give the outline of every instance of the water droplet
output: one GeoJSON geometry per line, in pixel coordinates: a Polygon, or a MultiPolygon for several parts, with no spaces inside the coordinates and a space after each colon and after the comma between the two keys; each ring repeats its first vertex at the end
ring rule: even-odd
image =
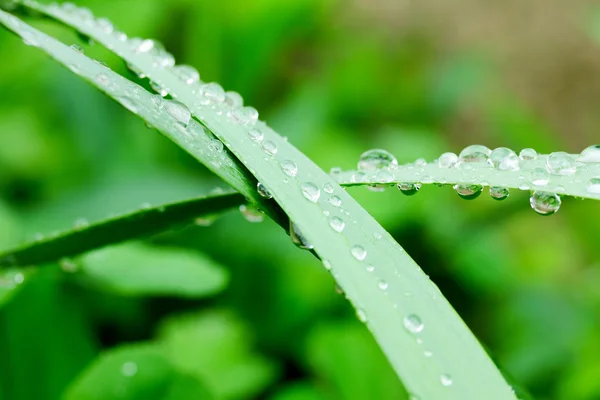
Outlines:
{"type": "Polygon", "coordinates": [[[363,261],[366,257],[367,256],[367,252],[363,247],[359,245],[354,245],[350,250],[352,255],[355,259],[359,261],[363,261]]]}
{"type": "Polygon", "coordinates": [[[382,169],[377,172],[375,176],[375,180],[380,183],[390,183],[394,181],[394,175],[391,171],[386,169],[382,169]]]}
{"type": "Polygon", "coordinates": [[[356,315],[360,322],[365,323],[368,321],[366,313],[363,309],[358,308],[357,310],[356,308],[356,315]]]}
{"type": "Polygon", "coordinates": [[[403,320],[403,324],[406,330],[413,334],[417,334],[423,331],[424,327],[424,325],[419,316],[415,314],[411,314],[406,316],[403,320]]]}
{"type": "Polygon", "coordinates": [[[70,48],[81,54],[84,54],[84,49],[80,46],[76,44],[74,44],[70,46],[70,48]]]}
{"type": "Polygon", "coordinates": [[[262,148],[265,153],[269,155],[273,156],[277,153],[278,149],[276,144],[269,140],[267,140],[262,143],[262,148]]]}
{"type": "Polygon", "coordinates": [[[180,80],[189,85],[199,82],[200,78],[199,72],[193,67],[188,65],[180,65],[172,67],[173,72],[180,80]]]}
{"type": "Polygon", "coordinates": [[[291,177],[295,177],[296,176],[298,172],[298,168],[295,162],[291,160],[283,160],[280,165],[283,172],[287,175],[291,177]]]}
{"type": "Polygon", "coordinates": [[[233,91],[229,91],[225,93],[225,96],[224,103],[227,107],[232,108],[239,108],[243,106],[243,100],[242,96],[238,93],[233,91]]]}
{"type": "Polygon", "coordinates": [[[270,192],[261,182],[257,183],[257,190],[261,197],[265,198],[266,199],[270,199],[273,197],[270,192]]]}
{"type": "Polygon", "coordinates": [[[411,196],[417,193],[420,189],[422,185],[419,183],[399,183],[397,186],[398,188],[404,195],[411,196]]]}
{"type": "Polygon", "coordinates": [[[264,219],[264,215],[258,208],[251,204],[242,204],[239,208],[242,215],[248,222],[255,223],[261,223],[264,219]]]}
{"type": "Polygon", "coordinates": [[[482,164],[487,163],[490,155],[492,151],[485,146],[481,145],[471,145],[462,150],[459,156],[459,164],[482,164]]]}
{"type": "Polygon", "coordinates": [[[332,217],[329,222],[330,227],[337,232],[340,233],[344,230],[345,224],[345,223],[341,218],[337,217],[332,217]]]}
{"type": "Polygon", "coordinates": [[[468,200],[472,200],[477,198],[481,194],[483,187],[480,185],[473,184],[469,185],[462,185],[456,184],[458,185],[454,185],[454,189],[461,198],[468,200]]]}
{"type": "Polygon", "coordinates": [[[373,265],[367,265],[365,268],[367,272],[374,272],[375,268],[373,265]]]}
{"type": "Polygon", "coordinates": [[[307,239],[300,230],[297,225],[290,221],[289,233],[293,243],[298,247],[304,249],[310,250],[314,247],[307,239]]]}
{"type": "Polygon", "coordinates": [[[157,93],[162,97],[165,97],[169,94],[167,90],[161,85],[156,82],[152,81],[150,81],[150,87],[157,93]]]}
{"type": "Polygon", "coordinates": [[[438,167],[440,168],[444,168],[446,169],[454,167],[458,162],[458,157],[455,153],[449,152],[448,152],[441,155],[438,160],[438,167]]]}
{"type": "Polygon", "coordinates": [[[577,161],[585,163],[600,163],[600,145],[592,145],[583,150],[580,154],[577,159],[577,161]]]}
{"type": "Polygon", "coordinates": [[[425,350],[424,353],[423,353],[425,357],[432,357],[433,353],[431,351],[427,350],[425,350]]]}
{"type": "Polygon", "coordinates": [[[512,150],[508,148],[504,147],[500,147],[491,152],[489,159],[489,163],[495,168],[499,170],[506,171],[515,171],[519,170],[519,158],[516,153],[512,150]]]}
{"type": "Polygon", "coordinates": [[[106,34],[110,34],[114,31],[114,27],[112,23],[108,19],[104,18],[97,18],[95,22],[96,28],[100,30],[104,33],[106,34]]]}
{"type": "Polygon", "coordinates": [[[453,383],[453,381],[450,375],[446,374],[442,374],[440,377],[441,384],[446,387],[451,386],[453,383]]]}
{"type": "Polygon", "coordinates": [[[351,182],[356,183],[362,183],[367,182],[368,178],[367,174],[365,172],[359,171],[354,173],[353,173],[351,177],[351,182]]]}
{"type": "Polygon", "coordinates": [[[536,151],[532,148],[525,148],[519,153],[519,157],[521,160],[532,161],[536,159],[538,155],[536,151]]]}
{"type": "Polygon", "coordinates": [[[396,159],[392,154],[385,150],[379,149],[373,149],[365,152],[361,155],[358,164],[358,169],[360,170],[372,172],[383,169],[392,169],[397,167],[398,163],[396,159]]]}
{"type": "Polygon", "coordinates": [[[311,182],[303,182],[300,186],[302,193],[303,194],[305,198],[314,203],[317,203],[320,197],[321,192],[320,191],[319,187],[315,184],[311,182]]]}
{"type": "Polygon", "coordinates": [[[191,113],[187,106],[179,101],[173,100],[166,100],[164,107],[168,114],[184,127],[187,127],[191,119],[191,113]]]}
{"type": "Polygon", "coordinates": [[[264,137],[263,133],[260,131],[256,129],[251,129],[248,131],[248,135],[251,140],[257,143],[261,143],[263,141],[264,137]]]}
{"type": "Polygon", "coordinates": [[[537,168],[533,169],[531,173],[531,183],[534,185],[540,186],[544,186],[548,184],[549,182],[549,175],[546,169],[537,167],[539,168],[537,168]]]}
{"type": "Polygon", "coordinates": [[[213,139],[209,141],[208,147],[211,151],[219,153],[223,151],[224,147],[223,143],[219,140],[215,139],[213,139]]]}
{"type": "Polygon", "coordinates": [[[201,85],[198,91],[198,96],[200,100],[200,104],[205,105],[217,105],[223,103],[225,100],[225,93],[223,89],[219,84],[215,83],[208,83],[201,85]]]}
{"type": "Polygon", "coordinates": [[[561,205],[561,199],[557,194],[553,193],[539,191],[535,191],[532,195],[530,199],[530,204],[533,210],[542,215],[551,215],[558,211],[561,205]]]}
{"type": "Polygon", "coordinates": [[[106,74],[100,73],[95,78],[96,82],[103,86],[108,86],[110,82],[109,78],[106,74]]]}
{"type": "Polygon", "coordinates": [[[387,281],[386,281],[382,279],[378,283],[378,288],[383,291],[385,291],[387,290],[389,285],[388,285],[387,281]]]}
{"type": "Polygon", "coordinates": [[[340,207],[342,203],[342,201],[340,197],[336,195],[330,195],[327,200],[329,204],[333,205],[335,207],[340,207]]]}
{"type": "Polygon", "coordinates": [[[492,186],[494,187],[490,187],[489,192],[491,197],[496,200],[503,200],[509,197],[510,192],[508,188],[502,187],[496,187],[492,186]]]}
{"type": "Polygon", "coordinates": [[[322,259],[322,263],[325,269],[329,271],[332,269],[332,266],[329,260],[324,259],[323,261],[322,259]]]}
{"type": "Polygon", "coordinates": [[[414,163],[415,166],[425,166],[427,165],[427,161],[423,158],[418,158],[414,163]]]}
{"type": "Polygon", "coordinates": [[[596,178],[591,178],[586,189],[588,193],[595,195],[600,195],[600,177],[594,177],[596,178]]]}
{"type": "Polygon", "coordinates": [[[235,108],[229,112],[229,117],[235,122],[242,125],[253,125],[257,122],[259,115],[258,111],[252,107],[242,107],[240,108],[235,108]]]}
{"type": "Polygon", "coordinates": [[[330,182],[327,182],[323,184],[323,189],[326,193],[330,194],[333,193],[334,189],[334,185],[330,182]]]}
{"type": "Polygon", "coordinates": [[[576,165],[575,160],[570,154],[563,152],[554,152],[549,155],[546,161],[547,170],[552,174],[558,175],[567,176],[575,174],[576,170],[576,165]]]}
{"type": "Polygon", "coordinates": [[[373,233],[374,238],[377,240],[381,240],[383,238],[383,234],[380,232],[377,231],[373,233]]]}
{"type": "Polygon", "coordinates": [[[125,362],[121,368],[121,374],[127,377],[130,377],[134,376],[137,372],[138,371],[138,367],[136,363],[132,362],[125,362]]]}

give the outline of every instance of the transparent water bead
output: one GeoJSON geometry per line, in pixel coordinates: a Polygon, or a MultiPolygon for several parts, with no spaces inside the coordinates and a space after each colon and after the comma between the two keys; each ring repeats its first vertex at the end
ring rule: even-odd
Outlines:
{"type": "Polygon", "coordinates": [[[240,212],[245,219],[249,222],[254,223],[261,223],[264,219],[264,215],[258,208],[251,204],[242,204],[239,208],[240,212]]]}
{"type": "Polygon", "coordinates": [[[362,171],[358,171],[354,173],[353,173],[351,177],[351,182],[356,183],[363,183],[368,181],[368,174],[362,171]]]}
{"type": "Polygon", "coordinates": [[[224,147],[223,143],[219,140],[215,139],[213,139],[209,141],[208,147],[211,151],[219,153],[223,151],[224,147]]]}
{"type": "Polygon", "coordinates": [[[530,204],[533,210],[542,215],[551,215],[558,211],[561,205],[561,201],[560,196],[554,193],[545,192],[541,191],[535,191],[530,198],[530,204]]]}
{"type": "Polygon", "coordinates": [[[290,160],[283,160],[280,164],[282,171],[287,175],[291,177],[295,177],[298,173],[298,169],[297,165],[294,161],[290,160]]]}
{"type": "Polygon", "coordinates": [[[359,321],[363,323],[366,323],[368,320],[366,313],[363,309],[358,308],[356,311],[356,314],[359,321]]]}
{"type": "Polygon", "coordinates": [[[162,97],[166,97],[169,93],[164,87],[156,82],[152,81],[150,81],[150,86],[156,93],[162,97]]]}
{"type": "Polygon", "coordinates": [[[389,152],[385,150],[381,149],[373,149],[365,152],[360,156],[358,164],[358,169],[363,171],[374,172],[378,170],[385,169],[395,169],[398,165],[397,159],[389,152]]]}
{"type": "Polygon", "coordinates": [[[165,108],[168,114],[172,117],[179,123],[185,127],[188,125],[191,119],[191,113],[187,106],[179,101],[173,100],[167,100],[164,105],[165,108]]]}
{"type": "Polygon", "coordinates": [[[600,145],[592,145],[583,150],[580,154],[577,159],[577,161],[584,163],[600,163],[600,145]]]}
{"type": "Polygon", "coordinates": [[[569,176],[576,173],[576,162],[573,156],[567,153],[563,152],[554,152],[549,155],[546,161],[546,166],[548,171],[552,174],[565,176],[569,176]]]}
{"type": "Polygon", "coordinates": [[[147,53],[156,48],[162,48],[162,45],[155,41],[150,39],[144,39],[135,37],[130,39],[129,40],[129,45],[132,52],[140,54],[141,53],[147,53]]]}
{"type": "Polygon", "coordinates": [[[548,173],[546,169],[537,167],[539,168],[537,168],[533,169],[531,173],[531,182],[533,185],[540,186],[544,186],[548,184],[550,178],[548,173]]]}
{"type": "Polygon", "coordinates": [[[388,289],[389,285],[384,279],[378,281],[378,288],[383,291],[386,291],[388,289]]]}
{"type": "Polygon", "coordinates": [[[311,182],[303,182],[300,186],[301,191],[305,198],[313,203],[317,203],[320,197],[321,192],[320,191],[319,187],[315,184],[311,182]]]}
{"type": "Polygon", "coordinates": [[[453,384],[453,380],[451,376],[447,374],[442,374],[440,377],[440,381],[443,386],[447,387],[452,385],[453,384]]]}
{"type": "Polygon", "coordinates": [[[345,223],[341,218],[337,217],[333,217],[329,219],[329,224],[332,229],[337,232],[340,233],[344,230],[345,224],[345,223]]]}
{"type": "Polygon", "coordinates": [[[84,54],[84,49],[80,46],[76,44],[74,44],[70,46],[70,48],[81,54],[84,54]]]}
{"type": "Polygon", "coordinates": [[[215,105],[222,104],[225,99],[225,92],[223,88],[219,84],[215,83],[207,83],[202,85],[201,85],[198,91],[198,96],[200,100],[200,105],[215,105]]]}
{"type": "Polygon", "coordinates": [[[472,200],[477,198],[481,194],[483,187],[480,185],[475,184],[471,184],[463,185],[458,184],[454,185],[454,189],[461,198],[468,200],[472,200]]]}
{"type": "Polygon", "coordinates": [[[329,271],[332,269],[332,265],[330,261],[326,259],[322,260],[322,262],[325,269],[329,271]]]}
{"type": "Polygon", "coordinates": [[[399,183],[397,186],[398,188],[404,195],[411,196],[417,193],[420,189],[422,185],[419,183],[399,183]]]}
{"type": "Polygon", "coordinates": [[[593,177],[595,178],[591,178],[586,188],[587,192],[590,194],[596,195],[600,195],[600,177],[593,177]]]}
{"type": "Polygon", "coordinates": [[[340,207],[342,203],[342,201],[340,197],[336,195],[330,195],[328,198],[328,203],[335,207],[340,207]]]}
{"type": "Polygon", "coordinates": [[[488,162],[489,157],[492,152],[490,149],[485,146],[481,145],[471,145],[462,150],[459,156],[459,164],[484,164],[488,162]]]}
{"type": "Polygon", "coordinates": [[[257,183],[257,190],[260,196],[266,199],[270,199],[273,197],[269,190],[261,183],[259,183],[261,182],[257,183]]]}
{"type": "Polygon", "coordinates": [[[310,250],[314,248],[314,247],[301,232],[297,225],[290,221],[289,233],[293,243],[299,248],[304,249],[310,250]]]}
{"type": "Polygon", "coordinates": [[[242,107],[240,108],[235,108],[229,112],[229,117],[235,122],[242,125],[254,125],[258,121],[259,113],[255,108],[251,107],[242,107]]]}
{"type": "Polygon", "coordinates": [[[265,153],[271,156],[273,156],[277,153],[278,149],[276,144],[269,140],[267,140],[262,143],[262,148],[265,153]]]}
{"type": "Polygon", "coordinates": [[[441,155],[438,160],[438,167],[446,169],[451,168],[456,166],[459,160],[458,156],[454,153],[450,152],[448,152],[441,155]]]}
{"type": "Polygon", "coordinates": [[[537,159],[538,154],[536,150],[532,148],[525,148],[524,150],[523,148],[519,154],[519,158],[522,160],[528,161],[532,161],[537,159]]]}
{"type": "Polygon", "coordinates": [[[492,198],[496,200],[503,200],[509,197],[510,192],[508,188],[502,187],[490,187],[489,191],[492,198]]]}
{"type": "Polygon", "coordinates": [[[329,193],[327,194],[332,194],[334,190],[334,186],[331,182],[327,182],[322,185],[324,192],[329,193]]]}
{"type": "Polygon", "coordinates": [[[392,183],[394,180],[394,175],[391,171],[386,169],[382,169],[382,170],[377,171],[375,175],[375,181],[379,182],[380,183],[392,183]]]}
{"type": "Polygon", "coordinates": [[[172,67],[173,72],[180,80],[189,85],[199,82],[200,78],[199,72],[193,67],[188,65],[180,65],[172,67]]]}
{"type": "Polygon", "coordinates": [[[489,157],[489,163],[495,168],[499,170],[506,171],[515,171],[519,170],[519,158],[516,153],[512,150],[503,146],[492,151],[489,157]]]}
{"type": "Polygon", "coordinates": [[[96,19],[95,24],[96,28],[106,34],[110,34],[114,31],[114,27],[110,20],[109,20],[105,18],[100,18],[96,19]]]}
{"type": "Polygon", "coordinates": [[[406,330],[411,333],[413,334],[417,334],[423,331],[424,327],[424,325],[419,316],[415,314],[411,314],[406,316],[405,316],[403,320],[403,324],[406,330]]]}
{"type": "Polygon", "coordinates": [[[367,251],[363,247],[359,245],[354,245],[350,250],[352,255],[355,259],[359,261],[363,261],[366,257],[367,255],[367,251]]]}
{"type": "Polygon", "coordinates": [[[225,93],[224,105],[230,108],[237,108],[242,107],[244,103],[243,100],[242,96],[238,93],[233,91],[229,91],[225,93]]]}

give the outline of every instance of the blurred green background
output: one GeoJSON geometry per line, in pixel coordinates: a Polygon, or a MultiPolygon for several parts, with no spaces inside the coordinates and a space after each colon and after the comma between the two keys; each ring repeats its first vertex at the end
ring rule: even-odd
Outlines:
{"type": "MultiPolygon", "coordinates": [[[[445,151],[459,152],[467,144],[575,152],[600,141],[600,7],[594,0],[543,0],[488,2],[473,0],[222,0],[93,0],[79,1],[132,36],[159,38],[181,63],[197,66],[204,81],[217,81],[229,90],[238,90],[265,120],[326,170],[336,166],[353,169],[360,154],[368,148],[385,147],[402,162],[434,158],[445,151]]],[[[251,225],[236,211],[223,216],[208,227],[195,225],[36,270],[8,271],[0,275],[0,399],[254,399],[287,400],[403,399],[405,392],[370,335],[316,259],[293,246],[287,235],[270,221],[251,225]]],[[[484,196],[473,202],[462,201],[451,189],[431,186],[409,199],[393,189],[379,194],[360,188],[348,189],[386,227],[436,283],[515,385],[538,399],[600,400],[600,203],[566,198],[558,215],[542,218],[529,209],[527,193],[514,193],[502,203],[484,196]]],[[[5,31],[0,31],[0,249],[41,235],[137,208],[143,203],[158,204],[202,194],[222,184],[192,158],[99,92],[5,31]]],[[[131,79],[136,79],[114,56],[50,22],[35,24],[70,44],[75,43],[131,79]]]]}

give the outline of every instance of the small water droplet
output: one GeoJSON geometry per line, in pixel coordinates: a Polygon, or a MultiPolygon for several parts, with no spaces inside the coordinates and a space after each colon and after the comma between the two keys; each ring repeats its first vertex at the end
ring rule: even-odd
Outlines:
{"type": "Polygon", "coordinates": [[[411,196],[417,193],[420,189],[422,185],[419,183],[399,183],[397,186],[398,188],[404,195],[411,196]]]}
{"type": "Polygon", "coordinates": [[[306,249],[309,250],[314,248],[314,247],[303,234],[300,230],[298,226],[291,221],[290,222],[289,233],[293,243],[298,247],[302,249],[306,249]]]}
{"type": "Polygon", "coordinates": [[[300,186],[302,193],[306,199],[314,203],[317,203],[320,197],[321,192],[320,191],[319,187],[315,184],[311,182],[303,182],[300,186]]]}
{"type": "Polygon", "coordinates": [[[378,281],[378,288],[383,291],[385,291],[387,290],[389,285],[388,285],[387,281],[383,280],[378,281]]]}
{"type": "Polygon", "coordinates": [[[179,101],[173,100],[167,100],[164,105],[165,109],[169,115],[177,121],[177,123],[184,127],[187,127],[191,119],[191,113],[187,106],[179,101]]]}
{"type": "Polygon", "coordinates": [[[121,374],[127,377],[130,377],[134,376],[137,372],[138,371],[138,367],[136,363],[132,362],[125,362],[121,368],[121,374]]]}
{"type": "Polygon", "coordinates": [[[201,85],[198,91],[197,95],[199,99],[201,105],[215,105],[222,104],[225,100],[225,93],[223,88],[217,83],[212,82],[201,85]]]}
{"type": "Polygon", "coordinates": [[[423,331],[424,327],[424,325],[419,316],[415,314],[411,314],[406,316],[403,320],[403,324],[406,330],[413,334],[417,334],[423,331]]]}
{"type": "Polygon", "coordinates": [[[549,175],[546,169],[537,167],[539,168],[537,168],[533,169],[531,173],[531,184],[538,186],[544,186],[548,184],[549,182],[549,175]]]}
{"type": "Polygon", "coordinates": [[[345,223],[341,218],[337,217],[331,217],[329,223],[330,227],[337,232],[340,233],[344,230],[345,224],[345,223]]]}
{"type": "Polygon", "coordinates": [[[457,155],[456,154],[451,152],[448,152],[441,155],[438,160],[438,167],[446,169],[451,168],[456,166],[459,160],[457,155]]]}
{"type": "Polygon", "coordinates": [[[114,27],[110,20],[109,20],[105,18],[97,18],[95,22],[96,28],[106,34],[110,34],[114,31],[114,27]]]}
{"type": "Polygon", "coordinates": [[[270,199],[273,197],[269,190],[261,183],[257,183],[257,190],[261,197],[265,198],[266,199],[270,199]]]}
{"type": "Polygon", "coordinates": [[[189,85],[199,82],[200,78],[199,72],[193,67],[188,65],[179,65],[172,67],[172,71],[180,80],[189,85]]]}
{"type": "Polygon", "coordinates": [[[80,46],[76,44],[74,44],[70,46],[70,48],[81,54],[84,54],[84,49],[80,46]]]}
{"type": "Polygon", "coordinates": [[[431,351],[427,350],[425,350],[423,354],[425,355],[423,356],[430,358],[428,357],[432,357],[433,353],[431,351]]]}
{"type": "Polygon", "coordinates": [[[379,183],[390,183],[394,181],[394,174],[390,170],[384,169],[380,169],[375,175],[375,180],[379,183]]]}
{"type": "Polygon", "coordinates": [[[558,211],[561,205],[561,199],[557,194],[553,193],[539,191],[535,191],[532,195],[530,199],[530,204],[533,210],[542,215],[551,215],[558,211]]]}
{"type": "Polygon", "coordinates": [[[469,185],[460,185],[456,184],[458,185],[454,185],[454,189],[461,198],[468,200],[472,200],[477,198],[481,194],[483,187],[480,185],[473,184],[469,185]]]}
{"type": "Polygon", "coordinates": [[[508,148],[504,147],[500,147],[491,152],[489,158],[489,163],[495,168],[499,170],[506,171],[515,171],[519,170],[519,158],[516,153],[512,150],[508,148]]]}
{"type": "Polygon", "coordinates": [[[353,173],[351,177],[351,182],[356,183],[362,183],[367,182],[368,178],[368,176],[365,172],[359,171],[354,173],[353,173]]]}
{"type": "Polygon", "coordinates": [[[234,108],[238,108],[242,107],[244,103],[243,100],[242,96],[238,93],[233,91],[229,91],[225,93],[225,95],[224,104],[228,107],[232,109],[234,108]]]}
{"type": "Polygon", "coordinates": [[[264,134],[259,130],[255,129],[251,129],[248,131],[248,135],[251,140],[257,143],[261,143],[262,142],[264,138],[264,134]]]}
{"type": "Polygon", "coordinates": [[[373,233],[374,238],[377,240],[381,240],[383,238],[383,234],[380,232],[377,231],[373,233]]]}
{"type": "Polygon", "coordinates": [[[440,377],[441,384],[446,387],[451,386],[453,383],[453,381],[450,375],[446,374],[442,374],[440,377]]]}
{"type": "Polygon", "coordinates": [[[366,257],[367,255],[367,251],[362,246],[358,245],[354,245],[350,250],[352,255],[355,259],[359,261],[363,261],[366,257]]]}
{"type": "Polygon", "coordinates": [[[492,186],[489,190],[490,195],[493,199],[498,200],[503,200],[509,197],[510,192],[508,188],[502,187],[496,187],[492,186]]]}
{"type": "Polygon", "coordinates": [[[287,175],[291,177],[295,177],[296,176],[298,172],[298,168],[295,162],[291,160],[283,160],[280,165],[283,172],[287,175]]]}
{"type": "Polygon", "coordinates": [[[215,139],[213,139],[209,141],[208,147],[211,151],[219,153],[223,151],[224,147],[223,143],[219,140],[215,139]]]}
{"type": "Polygon", "coordinates": [[[373,265],[367,265],[365,268],[367,272],[374,272],[375,268],[373,265]]]}
{"type": "Polygon", "coordinates": [[[258,208],[251,204],[242,204],[239,208],[240,212],[245,219],[249,222],[254,223],[261,223],[264,219],[264,215],[258,208]]]}
{"type": "Polygon", "coordinates": [[[229,113],[229,117],[235,122],[242,125],[253,125],[257,122],[259,115],[258,111],[252,107],[243,107],[237,108],[232,109],[229,113]]]}
{"type": "Polygon", "coordinates": [[[356,310],[357,319],[358,318],[360,322],[365,323],[369,320],[368,319],[366,313],[363,309],[359,308],[356,310]]]}
{"type": "Polygon", "coordinates": [[[327,183],[324,183],[322,187],[323,187],[324,192],[328,193],[329,194],[333,193],[334,189],[334,185],[330,182],[325,182],[327,183]]]}
{"type": "Polygon", "coordinates": [[[549,173],[556,175],[569,176],[575,174],[576,170],[576,163],[574,157],[567,153],[563,152],[554,152],[549,155],[546,161],[546,166],[549,173]]]}
{"type": "Polygon", "coordinates": [[[276,144],[269,140],[267,140],[262,143],[262,148],[265,153],[269,155],[273,156],[277,153],[278,149],[276,144]]]}
{"type": "Polygon", "coordinates": [[[342,203],[342,201],[340,197],[336,195],[330,195],[327,200],[329,204],[333,205],[335,207],[340,207],[342,203]]]}
{"type": "Polygon", "coordinates": [[[586,188],[587,192],[594,195],[600,195],[600,177],[593,177],[595,178],[591,178],[586,188]]]}
{"type": "Polygon", "coordinates": [[[483,164],[487,163],[490,155],[492,151],[485,146],[481,145],[471,145],[462,150],[459,156],[459,164],[483,164]]]}
{"type": "Polygon", "coordinates": [[[373,172],[378,170],[385,169],[395,168],[399,165],[396,159],[390,152],[380,149],[373,149],[365,152],[361,155],[358,164],[358,169],[364,171],[373,172]]]}
{"type": "Polygon", "coordinates": [[[538,155],[536,151],[532,148],[524,148],[519,154],[519,158],[522,160],[531,161],[536,160],[538,155]]]}
{"type": "Polygon", "coordinates": [[[324,259],[323,261],[322,259],[322,263],[325,269],[329,271],[332,269],[332,266],[329,260],[324,259]]]}

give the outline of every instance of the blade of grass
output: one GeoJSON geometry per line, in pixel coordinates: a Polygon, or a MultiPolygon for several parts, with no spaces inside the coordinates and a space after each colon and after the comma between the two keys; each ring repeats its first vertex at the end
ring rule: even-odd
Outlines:
{"type": "Polygon", "coordinates": [[[244,203],[244,197],[237,193],[223,193],[141,210],[94,223],[82,229],[66,231],[39,241],[26,244],[19,248],[0,252],[0,267],[37,265],[75,256],[90,250],[133,239],[159,233],[179,225],[191,222],[194,218],[219,213],[244,203]]]}
{"type": "MultiPolygon", "coordinates": [[[[179,79],[173,72],[162,68],[154,68],[149,54],[133,54],[126,43],[74,19],[66,21],[84,34],[112,49],[162,87],[193,111],[194,115],[210,129],[270,191],[277,202],[297,225],[322,259],[357,310],[359,317],[365,321],[408,390],[416,396],[427,399],[442,398],[515,399],[508,385],[475,338],[433,283],[382,227],[339,186],[331,182],[331,178],[289,143],[261,122],[252,127],[239,124],[227,115],[197,104],[197,98],[190,87],[179,79]],[[263,146],[259,145],[248,136],[250,129],[256,129],[264,135],[263,146]],[[291,161],[299,169],[292,179],[281,167],[291,161]],[[333,218],[344,219],[344,229],[332,229],[333,218]],[[334,196],[342,202],[343,210],[332,200],[334,196]],[[433,353],[432,357],[424,356],[424,348],[433,353]]],[[[89,74],[83,57],[41,33],[36,33],[35,38],[41,48],[66,66],[75,61],[81,63],[79,75],[89,74]]],[[[2,12],[0,20],[13,31],[24,32],[22,27],[2,12]]],[[[189,151],[190,144],[181,140],[180,145],[189,151]]],[[[27,27],[25,31],[31,34],[33,28],[27,27]]],[[[37,9],[44,11],[44,6],[36,5],[37,9]]]]}

